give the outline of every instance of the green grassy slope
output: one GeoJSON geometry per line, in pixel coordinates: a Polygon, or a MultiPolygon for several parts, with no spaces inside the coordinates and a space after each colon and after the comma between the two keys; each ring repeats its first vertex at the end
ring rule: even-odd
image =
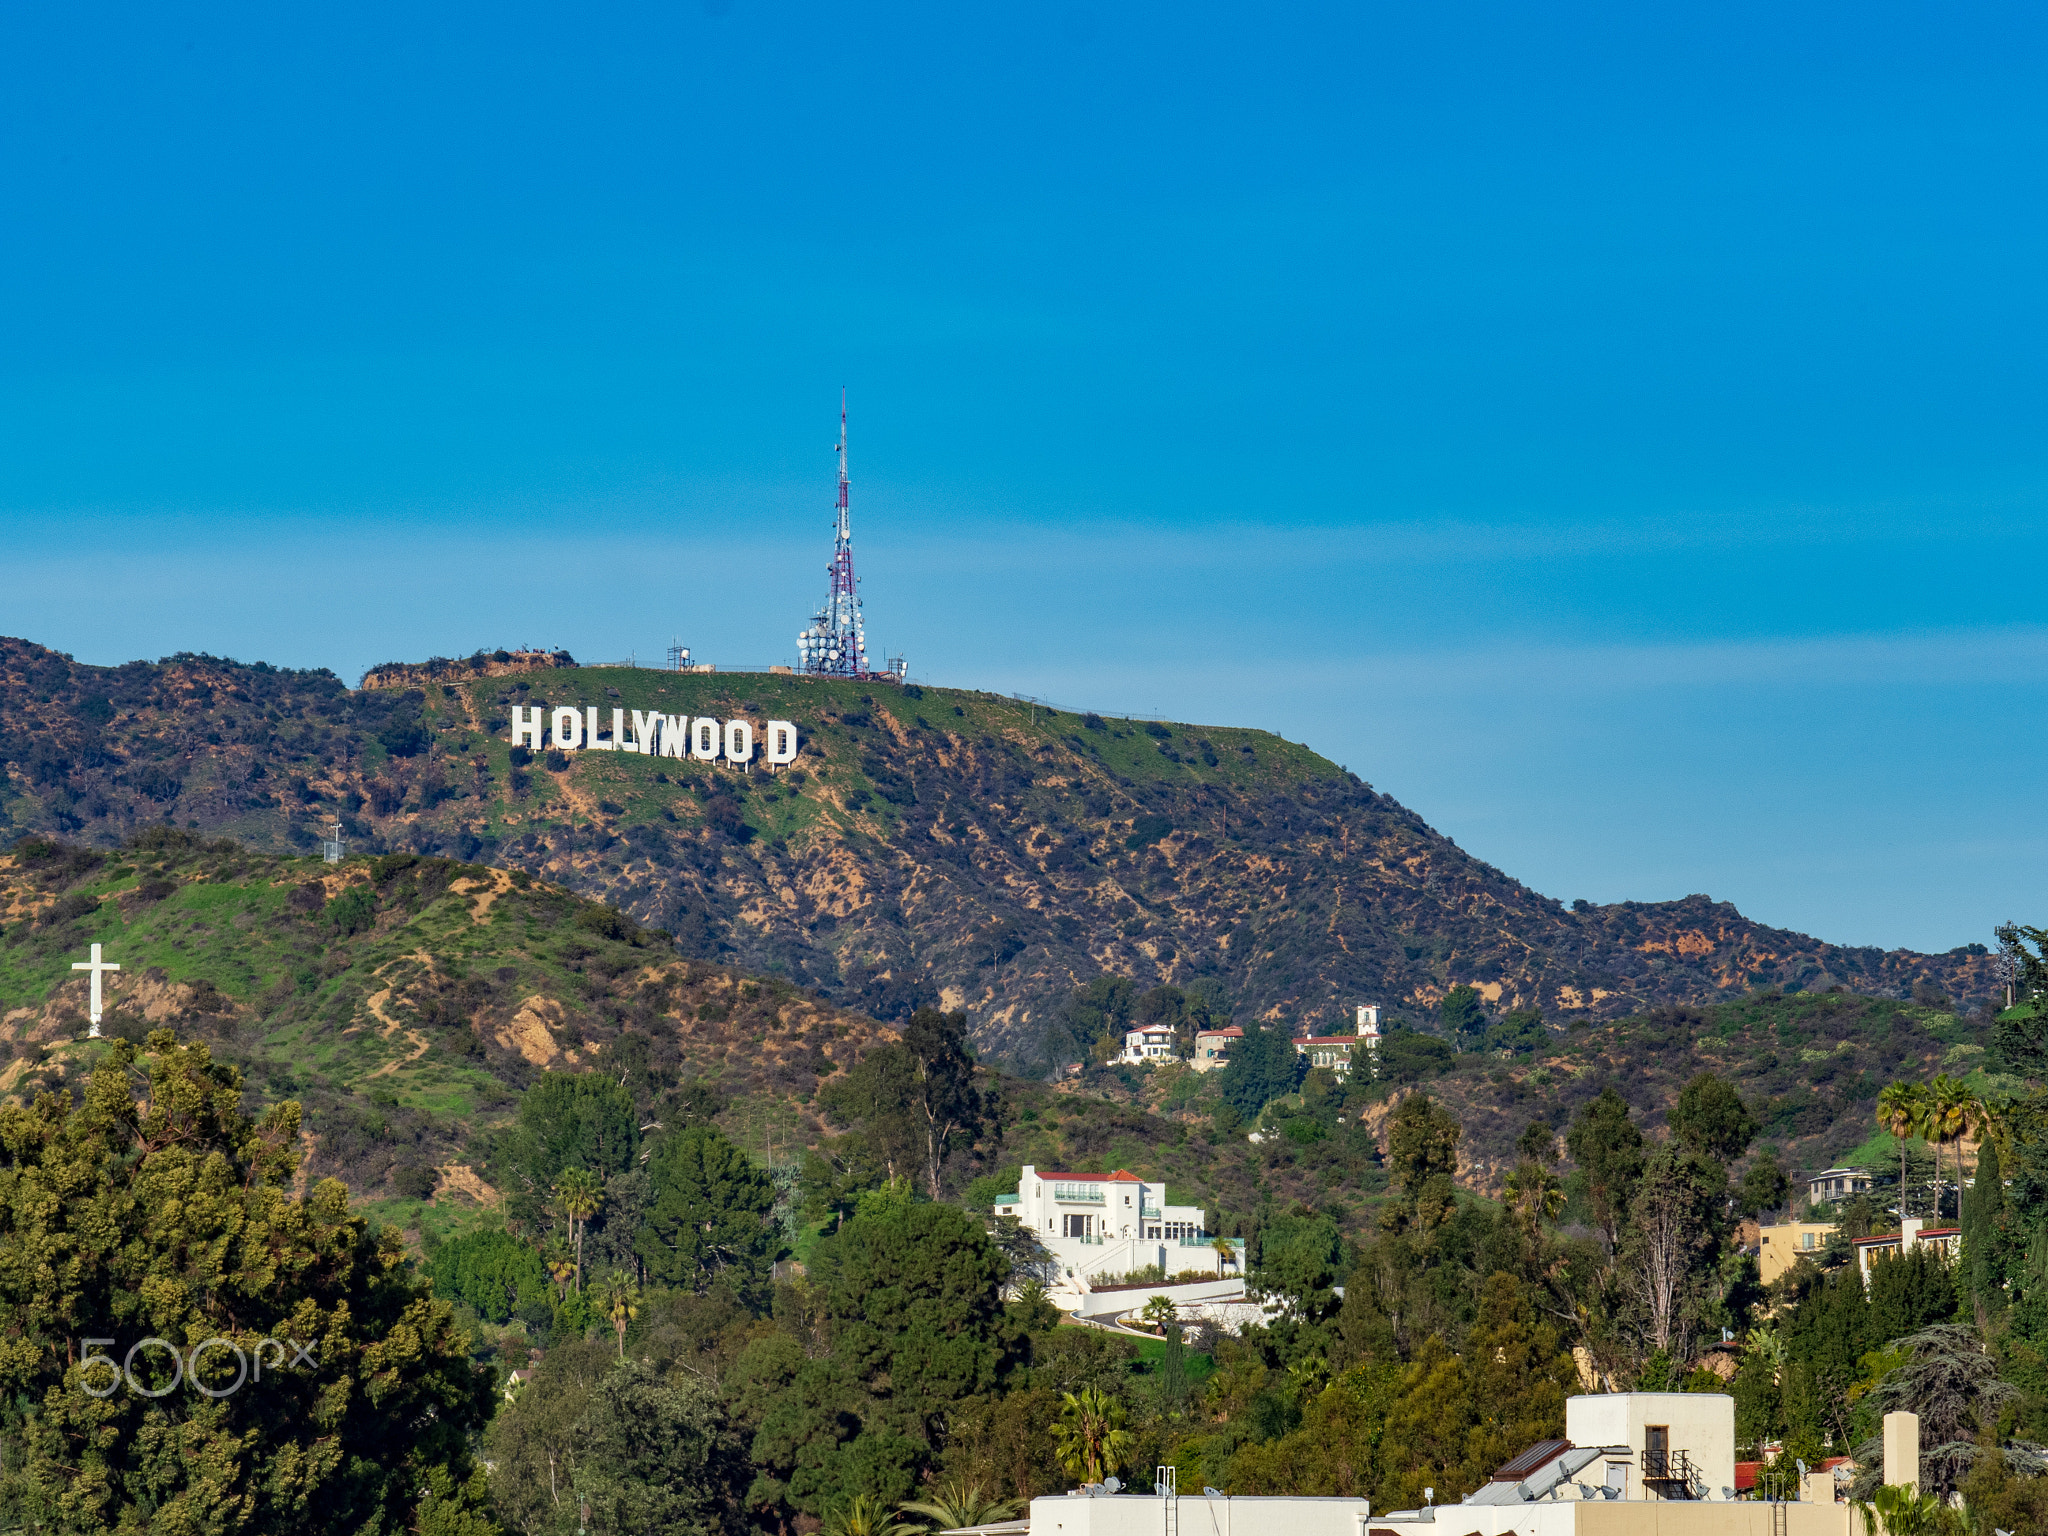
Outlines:
{"type": "Polygon", "coordinates": [[[772,1133],[783,1145],[813,1141],[820,1131],[811,1107],[818,1084],[890,1032],[871,1019],[824,1006],[785,983],[676,957],[664,936],[641,931],[614,912],[522,874],[403,854],[327,866],[316,860],[252,854],[235,844],[162,829],[112,855],[30,838],[0,861],[0,1012],[12,1053],[0,1090],[20,1095],[74,1081],[100,1046],[86,1039],[86,980],[69,967],[96,940],[123,970],[110,979],[104,1033],[138,1039],[159,1025],[199,1038],[243,1070],[254,1101],[294,1097],[306,1104],[311,1175],[339,1174],[363,1197],[389,1198],[402,1168],[438,1168],[452,1197],[480,1189],[466,1162],[479,1134],[512,1114],[517,1092],[542,1070],[602,1066],[606,1046],[628,1027],[649,1037],[661,1064],[707,1082],[725,1104],[720,1123],[750,1145],[772,1133]]]}

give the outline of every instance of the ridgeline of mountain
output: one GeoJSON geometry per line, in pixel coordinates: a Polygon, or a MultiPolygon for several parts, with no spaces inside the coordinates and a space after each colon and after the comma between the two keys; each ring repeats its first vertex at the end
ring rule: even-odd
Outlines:
{"type": "Polygon", "coordinates": [[[437,854],[542,876],[674,934],[684,953],[813,988],[839,1005],[894,1020],[925,1001],[966,1009],[982,1047],[1027,1068],[1075,1057],[1085,1044],[1064,1037],[1059,1005],[1076,983],[1108,970],[1151,984],[1216,975],[1246,1015],[1333,1027],[1363,1000],[1420,1015],[1456,983],[1474,984],[1496,1008],[1536,1004],[1554,1019],[1619,1019],[1661,1005],[1705,1003],[1767,985],[1904,997],[1920,981],[1967,1000],[1994,990],[1986,956],[1842,947],[1754,923],[1708,897],[1568,909],[1464,852],[1415,814],[1304,747],[1253,729],[1104,720],[984,693],[747,674],[705,675],[569,665],[555,654],[523,672],[490,655],[379,671],[417,686],[349,690],[335,676],[189,655],[98,669],[21,640],[0,640],[1,824],[110,848],[135,829],[161,821],[280,852],[309,850],[324,824],[340,818],[353,851],[437,854]],[[799,762],[781,775],[615,752],[515,758],[506,738],[513,703],[793,720],[803,732],[799,762]]]}

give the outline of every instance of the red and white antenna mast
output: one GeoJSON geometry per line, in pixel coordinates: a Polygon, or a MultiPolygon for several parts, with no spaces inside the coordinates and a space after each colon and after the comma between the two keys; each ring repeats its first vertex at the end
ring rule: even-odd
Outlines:
{"type": "Polygon", "coordinates": [[[842,391],[841,431],[835,448],[838,464],[834,554],[828,566],[829,587],[827,604],[815,614],[811,627],[798,635],[800,671],[814,675],[860,678],[869,676],[857,576],[855,575],[850,526],[846,393],[842,391]]]}

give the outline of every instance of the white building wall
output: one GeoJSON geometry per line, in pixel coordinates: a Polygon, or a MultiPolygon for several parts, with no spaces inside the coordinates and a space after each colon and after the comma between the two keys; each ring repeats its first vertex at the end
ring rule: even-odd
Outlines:
{"type": "Polygon", "coordinates": [[[1203,1232],[1204,1211],[1197,1205],[1166,1206],[1163,1181],[1111,1180],[1106,1175],[1087,1178],[1057,1179],[1041,1174],[1034,1165],[1024,1165],[1015,1202],[998,1202],[997,1215],[1015,1215],[1021,1226],[1033,1231],[1060,1262],[1063,1277],[1080,1281],[1099,1273],[1123,1274],[1157,1263],[1169,1274],[1215,1263],[1203,1232]]]}
{"type": "Polygon", "coordinates": [[[1170,1028],[1147,1027],[1127,1031],[1124,1038],[1124,1048],[1117,1060],[1129,1064],[1140,1064],[1174,1062],[1180,1060],[1173,1048],[1173,1032],[1170,1028]]]}
{"type": "Polygon", "coordinates": [[[1167,1500],[1156,1496],[1127,1494],[1094,1498],[1057,1495],[1032,1500],[1030,1536],[1165,1536],[1172,1530],[1179,1536],[1371,1536],[1372,1531],[1388,1529],[1452,1536],[1574,1536],[1577,1505],[1453,1506],[1434,1522],[1396,1522],[1370,1509],[1367,1499],[1303,1497],[1201,1497],[1198,1490],[1174,1500],[1173,1526],[1167,1525],[1167,1500]]]}
{"type": "MultiPolygon", "coordinates": [[[[1669,1431],[1667,1450],[1684,1453],[1697,1470],[1707,1499],[1724,1499],[1723,1489],[1733,1490],[1735,1479],[1734,1403],[1730,1395],[1718,1393],[1617,1393],[1569,1397],[1566,1406],[1566,1437],[1579,1446],[1629,1446],[1624,1498],[1634,1500],[1652,1496],[1642,1485],[1643,1458],[1650,1426],[1662,1426],[1669,1431]]],[[[1606,1480],[1612,1486],[1622,1463],[1608,1466],[1606,1480]]],[[[1589,1473],[1584,1480],[1601,1481],[1589,1473]]]]}

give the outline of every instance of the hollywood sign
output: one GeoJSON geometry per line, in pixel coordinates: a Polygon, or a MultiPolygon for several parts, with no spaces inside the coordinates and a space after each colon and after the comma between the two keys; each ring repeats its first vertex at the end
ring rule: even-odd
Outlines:
{"type": "MultiPolygon", "coordinates": [[[[617,751],[672,758],[749,765],[755,757],[756,740],[754,724],[741,718],[727,721],[612,708],[609,735],[601,733],[599,708],[563,706],[549,711],[545,705],[512,706],[511,744],[539,751],[545,747],[566,752],[582,750],[617,751]]],[[[789,721],[768,720],[763,729],[764,761],[773,768],[793,763],[798,755],[798,728],[789,721]]]]}

